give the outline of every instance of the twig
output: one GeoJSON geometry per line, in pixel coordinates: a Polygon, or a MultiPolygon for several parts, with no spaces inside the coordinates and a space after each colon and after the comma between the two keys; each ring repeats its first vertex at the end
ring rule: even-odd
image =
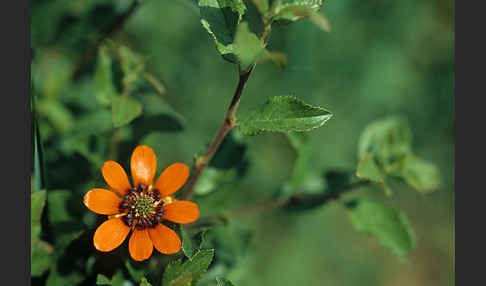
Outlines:
{"type": "Polygon", "coordinates": [[[250,75],[254,68],[253,64],[246,72],[240,73],[239,77],[239,81],[230,105],[227,112],[222,125],[207,151],[205,154],[196,158],[195,166],[195,170],[184,191],[183,199],[188,199],[194,191],[194,188],[204,169],[210,162],[212,158],[218,149],[221,143],[229,131],[236,126],[236,110],[238,106],[243,90],[250,75]]]}
{"type": "Polygon", "coordinates": [[[304,205],[322,206],[333,200],[337,199],[345,193],[360,187],[370,184],[372,182],[368,180],[362,180],[349,184],[331,192],[325,192],[321,194],[314,194],[310,195],[296,194],[284,200],[270,201],[262,204],[249,207],[245,207],[240,209],[228,212],[222,215],[213,216],[200,219],[197,223],[191,224],[190,227],[196,227],[214,225],[227,223],[230,219],[253,215],[274,210],[288,208],[293,206],[304,205]]]}

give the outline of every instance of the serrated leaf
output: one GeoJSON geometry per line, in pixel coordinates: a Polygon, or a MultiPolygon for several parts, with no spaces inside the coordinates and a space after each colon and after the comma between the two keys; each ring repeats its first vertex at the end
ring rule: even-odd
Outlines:
{"type": "Polygon", "coordinates": [[[328,120],[332,117],[332,114],[324,108],[312,106],[292,96],[273,96],[266,103],[257,109],[241,116],[237,121],[238,127],[243,134],[250,135],[255,135],[264,132],[300,132],[309,131],[322,126],[328,120]]]}
{"type": "Polygon", "coordinates": [[[253,33],[249,31],[248,22],[243,22],[238,25],[235,37],[235,42],[236,46],[235,53],[237,56],[239,63],[241,72],[246,72],[250,67],[253,64],[263,56],[265,55],[266,50],[262,44],[257,36],[253,33]]]}
{"type": "Polygon", "coordinates": [[[142,111],[142,105],[136,100],[129,97],[124,96],[122,97],[117,97],[113,99],[112,106],[112,119],[114,127],[119,127],[128,124],[136,118],[141,115],[142,111]]]}
{"type": "Polygon", "coordinates": [[[183,275],[188,275],[192,276],[192,285],[196,285],[197,282],[202,276],[206,271],[213,258],[214,254],[214,249],[207,250],[201,250],[196,253],[191,260],[187,260],[183,262],[181,258],[168,264],[164,272],[162,286],[168,286],[173,281],[177,279],[183,275]]]}
{"type": "Polygon", "coordinates": [[[193,230],[185,228],[181,225],[182,249],[187,258],[191,260],[196,252],[200,250],[204,242],[205,236],[207,229],[193,231],[193,230]]]}
{"type": "Polygon", "coordinates": [[[229,280],[223,277],[216,277],[216,278],[218,285],[219,286],[234,286],[234,284],[229,280]]]}
{"type": "Polygon", "coordinates": [[[365,199],[352,201],[347,204],[348,212],[353,226],[359,231],[370,234],[377,237],[383,246],[389,248],[403,263],[407,254],[414,246],[414,239],[412,231],[407,221],[405,214],[381,203],[365,199]]]}
{"type": "Polygon", "coordinates": [[[201,18],[201,22],[203,26],[212,37],[216,45],[217,50],[223,57],[225,59],[236,64],[235,48],[234,41],[237,27],[246,11],[246,7],[243,0],[199,0],[198,4],[200,9],[201,18]]]}
{"type": "Polygon", "coordinates": [[[119,95],[113,81],[112,60],[105,46],[99,48],[98,54],[97,67],[94,80],[95,84],[96,99],[101,105],[109,106],[114,98],[119,95]]]}
{"type": "Polygon", "coordinates": [[[38,239],[40,235],[41,231],[41,219],[42,213],[44,209],[46,198],[46,192],[47,191],[44,190],[31,194],[31,239],[38,239]]]}
{"type": "Polygon", "coordinates": [[[47,270],[51,267],[53,260],[52,254],[54,250],[52,246],[46,242],[39,240],[35,239],[31,241],[31,270],[30,275],[35,277],[40,276],[47,270]]]}

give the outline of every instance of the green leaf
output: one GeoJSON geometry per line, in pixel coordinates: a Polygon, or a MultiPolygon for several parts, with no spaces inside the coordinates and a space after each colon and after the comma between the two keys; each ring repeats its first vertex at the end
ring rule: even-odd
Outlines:
{"type": "Polygon", "coordinates": [[[138,78],[142,77],[143,72],[145,68],[144,61],[142,57],[131,50],[131,49],[124,45],[118,45],[118,53],[121,60],[121,68],[123,72],[123,77],[122,81],[124,88],[124,92],[129,92],[133,86],[133,85],[138,78]]]}
{"type": "Polygon", "coordinates": [[[103,46],[99,48],[98,57],[97,67],[94,80],[95,84],[96,100],[101,104],[105,106],[109,106],[114,98],[118,96],[118,93],[114,84],[113,79],[112,64],[112,60],[107,50],[107,47],[103,46]]]}
{"type": "Polygon", "coordinates": [[[309,13],[318,11],[322,6],[324,0],[275,0],[275,1],[272,7],[272,18],[275,20],[280,20],[295,21],[309,16],[309,13]]]}
{"type": "Polygon", "coordinates": [[[74,131],[75,134],[81,134],[85,136],[94,135],[99,135],[104,133],[109,132],[113,129],[112,119],[112,115],[110,111],[102,109],[104,110],[99,110],[95,112],[91,112],[83,115],[79,117],[75,124],[74,131]]]}
{"type": "Polygon", "coordinates": [[[83,223],[72,214],[78,208],[83,208],[78,204],[80,203],[74,202],[73,192],[66,190],[55,190],[51,191],[49,190],[47,194],[48,210],[48,218],[53,233],[55,248],[56,246],[56,253],[59,254],[74,240],[78,238],[84,232],[85,228],[83,223]]]}
{"type": "Polygon", "coordinates": [[[269,4],[269,0],[252,0],[253,3],[259,12],[260,14],[264,15],[268,10],[270,6],[269,4]]]}
{"type": "Polygon", "coordinates": [[[54,128],[61,133],[66,133],[72,130],[74,126],[74,118],[70,110],[64,106],[61,102],[54,98],[47,98],[45,97],[41,100],[37,100],[37,109],[40,115],[47,118],[54,128]]]}
{"type": "Polygon", "coordinates": [[[219,286],[234,286],[234,284],[229,280],[223,277],[216,277],[216,278],[218,285],[219,286]]]}
{"type": "Polygon", "coordinates": [[[198,195],[206,195],[216,190],[220,189],[223,185],[227,185],[233,183],[235,178],[237,177],[237,171],[235,168],[229,169],[220,169],[212,167],[206,167],[197,184],[194,191],[198,195]]]}
{"type": "Polygon", "coordinates": [[[416,190],[420,192],[425,193],[433,191],[440,186],[440,172],[436,166],[426,161],[414,156],[408,156],[405,160],[401,175],[407,183],[411,186],[416,190]]]}
{"type": "Polygon", "coordinates": [[[358,145],[358,154],[359,158],[363,158],[366,154],[370,153],[374,154],[377,165],[388,173],[392,172],[396,169],[400,167],[402,159],[409,154],[411,154],[412,149],[411,147],[412,137],[410,129],[407,122],[403,119],[399,117],[390,117],[382,120],[378,120],[371,123],[365,128],[360,137],[358,145]]]}
{"type": "Polygon", "coordinates": [[[46,192],[47,191],[44,190],[31,194],[31,239],[38,239],[40,235],[41,231],[41,216],[44,209],[46,198],[46,192]]]}
{"type": "Polygon", "coordinates": [[[189,274],[184,274],[173,280],[167,285],[172,286],[189,286],[193,285],[192,282],[193,277],[189,274]]]}
{"type": "Polygon", "coordinates": [[[30,275],[35,277],[40,276],[47,270],[50,268],[53,262],[53,258],[52,255],[54,250],[51,245],[41,240],[33,239],[31,242],[31,273],[30,275]]]}
{"type": "Polygon", "coordinates": [[[32,168],[33,166],[31,181],[31,193],[37,192],[41,190],[44,184],[44,173],[43,152],[42,143],[38,126],[37,117],[35,113],[34,94],[31,97],[32,120],[32,124],[33,132],[32,137],[33,141],[32,146],[33,144],[33,158],[32,163],[33,161],[32,168]]]}
{"type": "Polygon", "coordinates": [[[372,122],[365,128],[360,137],[358,147],[358,155],[360,159],[357,170],[358,177],[369,179],[375,182],[381,183],[387,192],[390,193],[386,181],[387,177],[394,177],[401,178],[408,184],[416,190],[420,192],[429,192],[435,190],[440,184],[440,173],[436,166],[417,157],[413,154],[412,145],[412,135],[410,129],[406,120],[399,117],[392,117],[372,122]]]}
{"type": "Polygon", "coordinates": [[[174,118],[176,120],[183,126],[185,123],[184,117],[171,106],[161,97],[153,94],[143,95],[141,100],[143,104],[144,108],[144,115],[151,116],[155,116],[164,114],[174,118]]]}
{"type": "Polygon", "coordinates": [[[377,237],[383,246],[388,248],[404,262],[407,254],[414,246],[414,239],[412,231],[407,221],[405,214],[381,203],[369,200],[355,200],[347,203],[347,208],[353,226],[359,231],[370,234],[377,237]]]}
{"type": "MultiPolygon", "coordinates": [[[[123,277],[123,273],[119,270],[113,275],[112,279],[107,278],[106,276],[102,274],[98,274],[96,278],[96,285],[104,285],[121,286],[125,285],[124,283],[125,281],[123,277]]],[[[139,284],[142,285],[148,285],[146,284],[139,284]]]]}
{"type": "Polygon", "coordinates": [[[102,274],[98,274],[96,278],[96,285],[111,285],[111,280],[102,274]]]}
{"type": "Polygon", "coordinates": [[[371,181],[383,183],[384,181],[385,174],[380,170],[375,161],[374,158],[373,154],[367,154],[359,161],[356,174],[359,178],[372,180],[371,181]]]}
{"type": "Polygon", "coordinates": [[[250,135],[255,135],[265,131],[268,132],[282,132],[286,133],[294,131],[298,132],[309,131],[322,126],[328,120],[332,117],[331,113],[323,108],[312,106],[292,96],[273,96],[266,103],[259,108],[246,114],[241,116],[237,121],[238,127],[243,134],[250,135]]]}
{"type": "Polygon", "coordinates": [[[309,163],[312,156],[312,151],[311,147],[308,143],[309,139],[307,133],[300,133],[292,132],[286,134],[293,148],[296,152],[296,158],[293,165],[292,171],[290,175],[289,179],[284,185],[282,189],[282,196],[287,197],[292,195],[299,191],[302,191],[301,188],[305,182],[309,173],[310,173],[309,167],[309,163]]]}
{"type": "Polygon", "coordinates": [[[136,118],[141,115],[142,111],[142,105],[137,101],[129,97],[124,96],[122,97],[117,97],[113,99],[112,108],[112,120],[115,127],[119,127],[125,125],[129,123],[136,118]]]}
{"type": "MultiPolygon", "coordinates": [[[[132,265],[130,260],[126,260],[125,262],[125,266],[127,269],[130,275],[135,281],[139,281],[143,278],[145,273],[146,273],[146,269],[142,268],[136,268],[136,267],[132,265]]],[[[140,267],[140,265],[138,265],[136,266],[140,267]]]]}
{"type": "Polygon", "coordinates": [[[195,253],[201,249],[205,239],[205,236],[207,229],[199,230],[194,230],[190,228],[184,228],[181,224],[182,249],[184,253],[189,260],[193,260],[192,259],[195,253]]]}
{"type": "Polygon", "coordinates": [[[69,285],[79,285],[80,282],[86,278],[78,271],[73,271],[68,274],[64,273],[59,273],[58,266],[54,265],[53,265],[50,270],[49,275],[45,284],[47,286],[69,285]]]}
{"type": "Polygon", "coordinates": [[[218,52],[228,61],[235,63],[237,63],[235,52],[234,38],[236,33],[237,27],[246,11],[246,7],[243,0],[199,0],[198,4],[200,8],[201,22],[203,26],[212,37],[216,45],[218,52]]]}
{"type": "Polygon", "coordinates": [[[140,286],[152,286],[147,280],[144,276],[141,280],[140,286]]]}
{"type": "Polygon", "coordinates": [[[264,47],[261,43],[258,37],[253,33],[249,31],[248,22],[243,22],[238,25],[235,38],[235,42],[236,46],[235,53],[237,55],[240,67],[240,71],[244,73],[249,69],[251,65],[255,63],[258,60],[264,55],[266,51],[264,47]]]}
{"type": "MultiPolygon", "coordinates": [[[[168,286],[173,281],[179,279],[183,275],[188,275],[192,277],[192,285],[196,285],[197,282],[202,276],[206,271],[213,258],[214,254],[214,249],[207,250],[201,250],[196,253],[192,258],[192,260],[187,260],[182,263],[182,258],[169,263],[164,272],[162,286],[168,286]]],[[[183,281],[186,281],[187,278],[184,278],[183,281]]]]}

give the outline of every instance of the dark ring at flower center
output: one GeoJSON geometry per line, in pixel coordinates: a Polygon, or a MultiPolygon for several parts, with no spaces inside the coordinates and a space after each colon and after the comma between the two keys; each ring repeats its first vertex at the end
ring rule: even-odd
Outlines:
{"type": "Polygon", "coordinates": [[[160,222],[162,222],[162,215],[163,211],[162,206],[163,202],[162,201],[157,205],[161,198],[159,191],[154,189],[148,190],[145,185],[140,185],[127,191],[127,195],[124,196],[122,201],[119,206],[120,212],[127,214],[121,218],[127,226],[136,228],[141,230],[149,227],[152,228],[156,226],[160,222]]]}

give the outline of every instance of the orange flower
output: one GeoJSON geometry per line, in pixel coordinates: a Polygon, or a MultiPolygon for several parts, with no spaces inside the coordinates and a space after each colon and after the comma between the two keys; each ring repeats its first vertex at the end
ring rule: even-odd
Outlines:
{"type": "Polygon", "coordinates": [[[132,229],[132,234],[129,241],[129,254],[135,261],[147,260],[151,255],[154,247],[160,252],[166,254],[175,254],[181,249],[181,242],[177,234],[171,229],[161,223],[165,220],[181,224],[195,222],[199,217],[199,210],[196,204],[190,201],[176,200],[172,195],[183,186],[189,175],[189,168],[183,163],[174,163],[164,170],[152,185],[156,170],[156,155],[149,146],[137,146],[131,157],[131,172],[134,186],[133,189],[124,170],[119,164],[113,161],[106,161],[102,168],[102,174],[106,182],[112,190],[97,188],[91,189],[84,197],[84,204],[92,211],[98,214],[108,215],[108,219],[97,228],[93,238],[94,245],[97,250],[105,252],[111,251],[121,245],[132,229]]]}

